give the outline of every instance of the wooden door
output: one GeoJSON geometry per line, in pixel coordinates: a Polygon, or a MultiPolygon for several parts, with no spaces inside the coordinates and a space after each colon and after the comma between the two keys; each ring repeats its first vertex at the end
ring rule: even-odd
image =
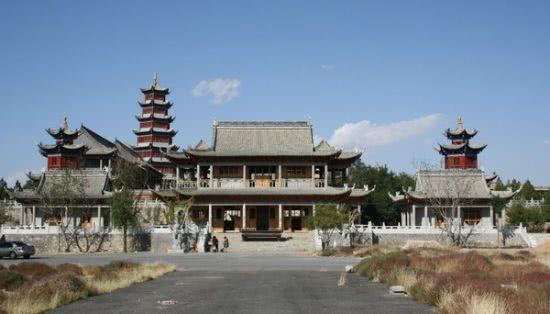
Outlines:
{"type": "Polygon", "coordinates": [[[256,230],[268,230],[269,228],[269,221],[268,208],[263,208],[260,207],[256,208],[256,230]]]}

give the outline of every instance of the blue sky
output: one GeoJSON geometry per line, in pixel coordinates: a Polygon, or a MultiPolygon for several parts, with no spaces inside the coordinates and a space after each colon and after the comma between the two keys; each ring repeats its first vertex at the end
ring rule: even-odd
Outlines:
{"type": "Polygon", "coordinates": [[[369,164],[386,164],[395,170],[413,172],[415,162],[439,162],[439,157],[432,147],[443,140],[442,129],[454,126],[460,114],[466,126],[479,129],[477,141],[490,144],[481,156],[481,165],[488,171],[496,171],[503,178],[529,178],[536,184],[550,184],[550,57],[550,3],[546,1],[459,1],[393,1],[375,2],[238,1],[156,2],[90,1],[13,1],[3,4],[0,14],[0,61],[1,124],[0,143],[3,151],[0,176],[13,180],[29,170],[38,171],[46,165],[35,144],[52,142],[43,129],[60,125],[65,115],[74,128],[82,123],[109,138],[134,143],[135,115],[138,111],[139,87],[150,85],[153,72],[158,71],[161,85],[171,88],[172,112],[177,117],[173,127],[179,131],[174,141],[184,148],[202,138],[210,140],[212,120],[312,120],[317,138],[332,139],[339,147],[367,149],[363,159],[369,164]]]}

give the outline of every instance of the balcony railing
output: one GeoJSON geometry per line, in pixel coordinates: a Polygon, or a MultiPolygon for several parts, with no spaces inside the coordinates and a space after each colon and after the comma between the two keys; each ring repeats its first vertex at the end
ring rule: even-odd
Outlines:
{"type": "Polygon", "coordinates": [[[217,179],[213,179],[213,188],[229,188],[227,189],[236,188],[243,188],[245,185],[243,179],[225,178],[215,178],[217,179]]]}
{"type": "Polygon", "coordinates": [[[214,188],[229,189],[252,188],[278,188],[301,189],[322,188],[326,187],[324,179],[296,179],[292,178],[286,179],[250,179],[246,180],[233,178],[215,178],[211,181],[210,179],[190,180],[181,180],[177,181],[175,179],[165,179],[163,182],[163,188],[166,189],[176,188],[182,190],[190,190],[200,188],[214,188]]]}

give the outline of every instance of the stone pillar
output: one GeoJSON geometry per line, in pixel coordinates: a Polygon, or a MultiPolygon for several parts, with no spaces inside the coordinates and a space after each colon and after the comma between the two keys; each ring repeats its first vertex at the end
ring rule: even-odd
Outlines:
{"type": "Polygon", "coordinates": [[[316,214],[316,205],[314,204],[312,204],[312,213],[314,217],[316,214]]]}
{"type": "Polygon", "coordinates": [[[111,160],[109,157],[108,162],[108,167],[110,171],[111,168],[111,160]]]}
{"type": "Polygon", "coordinates": [[[100,159],[100,169],[104,170],[103,169],[103,159],[100,159]]]}
{"type": "Polygon", "coordinates": [[[324,169],[324,187],[327,188],[328,186],[328,164],[325,164],[324,169]]]}
{"type": "Polygon", "coordinates": [[[457,217],[456,217],[460,226],[462,224],[461,213],[461,206],[458,206],[457,209],[457,217]]]}
{"type": "Polygon", "coordinates": [[[312,186],[315,187],[315,166],[313,163],[311,167],[312,169],[312,173],[311,177],[312,181],[312,186]]]}
{"type": "Polygon", "coordinates": [[[21,206],[20,211],[20,226],[23,226],[24,224],[24,215],[23,208],[24,210],[23,206],[21,206]]]}
{"type": "Polygon", "coordinates": [[[33,206],[32,209],[32,225],[35,226],[36,210],[35,206],[33,206]]]}
{"type": "Polygon", "coordinates": [[[243,184],[245,188],[248,187],[246,181],[246,171],[247,173],[246,165],[243,165],[243,184]]]}
{"type": "Polygon", "coordinates": [[[405,212],[403,211],[401,211],[401,224],[402,226],[406,226],[406,219],[405,212]]]}
{"type": "Polygon", "coordinates": [[[278,173],[279,187],[283,187],[282,172],[282,166],[280,163],[278,166],[278,173]]]}
{"type": "Polygon", "coordinates": [[[503,226],[504,226],[505,222],[505,210],[503,207],[501,210],[500,225],[503,226]]]}
{"type": "Polygon", "coordinates": [[[103,226],[102,221],[101,210],[101,206],[98,206],[98,228],[104,227],[103,226]]]}
{"type": "Polygon", "coordinates": [[[242,208],[242,229],[245,229],[246,227],[246,205],[247,204],[243,203],[242,208]]]}
{"type": "Polygon", "coordinates": [[[424,209],[424,213],[423,224],[424,226],[428,226],[429,225],[428,212],[428,206],[425,206],[424,209]]]}
{"type": "Polygon", "coordinates": [[[180,168],[178,167],[176,167],[176,188],[180,187],[179,186],[180,176],[180,168]]]}
{"type": "Polygon", "coordinates": [[[213,174],[213,165],[210,165],[209,171],[210,173],[210,179],[209,183],[210,181],[209,186],[211,188],[213,188],[213,178],[214,180],[213,176],[214,172],[213,174]]]}
{"type": "Polygon", "coordinates": [[[278,219],[278,223],[279,229],[283,230],[283,216],[282,218],[283,214],[283,205],[281,204],[279,204],[278,219]]]}
{"type": "Polygon", "coordinates": [[[491,229],[494,225],[494,211],[493,206],[490,206],[489,209],[489,224],[491,227],[491,229]]]}
{"type": "Polygon", "coordinates": [[[411,226],[416,226],[416,205],[413,205],[412,208],[411,226]]]}
{"type": "Polygon", "coordinates": [[[200,183],[201,179],[200,172],[200,164],[197,164],[196,169],[196,180],[197,188],[201,188],[200,183]]]}
{"type": "Polygon", "coordinates": [[[208,207],[208,221],[211,229],[212,227],[213,229],[213,209],[212,204],[209,204],[208,207]]]}
{"type": "MultiPolygon", "coordinates": [[[[65,215],[68,219],[68,208],[69,207],[65,206],[65,215]]],[[[72,220],[73,218],[73,226],[77,226],[75,224],[75,219],[76,219],[73,215],[72,220]]],[[[69,223],[67,219],[67,226],[69,226],[69,223]]]]}
{"type": "Polygon", "coordinates": [[[65,209],[65,213],[64,211],[65,221],[65,226],[69,226],[68,216],[68,212],[66,206],[65,209]]]}

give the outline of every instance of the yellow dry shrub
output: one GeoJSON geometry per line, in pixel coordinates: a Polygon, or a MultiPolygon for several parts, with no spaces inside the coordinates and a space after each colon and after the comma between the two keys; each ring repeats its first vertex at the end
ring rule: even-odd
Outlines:
{"type": "Polygon", "coordinates": [[[504,314],[509,313],[506,302],[499,297],[493,294],[483,294],[479,295],[475,294],[471,296],[470,301],[466,304],[465,313],[468,314],[504,314]]]}
{"type": "Polygon", "coordinates": [[[402,285],[407,293],[410,293],[410,290],[418,281],[417,275],[415,271],[407,268],[400,268],[395,271],[395,278],[398,284],[402,285]]]}
{"type": "Polygon", "coordinates": [[[88,276],[84,277],[84,281],[91,290],[99,294],[111,292],[111,291],[127,287],[134,283],[138,283],[150,280],[158,277],[164,274],[175,270],[175,266],[166,264],[155,263],[151,264],[144,264],[132,269],[117,272],[117,276],[111,279],[99,278],[92,276],[88,276]]]}

